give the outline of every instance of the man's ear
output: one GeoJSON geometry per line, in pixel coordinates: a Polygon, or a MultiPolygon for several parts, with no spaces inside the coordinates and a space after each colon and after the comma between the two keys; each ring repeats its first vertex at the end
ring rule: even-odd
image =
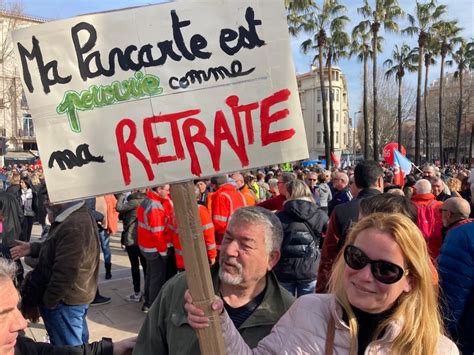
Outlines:
{"type": "Polygon", "coordinates": [[[384,186],[384,180],[383,176],[380,176],[378,180],[378,185],[379,189],[383,192],[384,186]]]}
{"type": "Polygon", "coordinates": [[[270,253],[267,269],[269,271],[271,271],[278,262],[281,256],[281,252],[278,250],[274,250],[270,253]]]}

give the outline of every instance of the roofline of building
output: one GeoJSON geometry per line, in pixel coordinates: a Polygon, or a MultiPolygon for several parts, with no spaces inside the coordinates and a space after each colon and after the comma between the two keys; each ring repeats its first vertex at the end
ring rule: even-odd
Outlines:
{"type": "Polygon", "coordinates": [[[49,21],[50,20],[46,19],[18,12],[14,12],[3,9],[0,9],[0,16],[14,18],[39,23],[44,23],[49,21]]]}

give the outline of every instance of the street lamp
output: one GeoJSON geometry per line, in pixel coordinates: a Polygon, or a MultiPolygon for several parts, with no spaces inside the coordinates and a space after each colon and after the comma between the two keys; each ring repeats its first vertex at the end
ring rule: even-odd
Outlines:
{"type": "MultiPolygon", "coordinates": [[[[353,146],[354,162],[356,159],[356,123],[357,125],[356,115],[361,113],[360,109],[359,111],[354,112],[353,120],[352,124],[353,130],[353,146]]],[[[367,143],[368,142],[364,143],[367,144],[367,143]]]]}

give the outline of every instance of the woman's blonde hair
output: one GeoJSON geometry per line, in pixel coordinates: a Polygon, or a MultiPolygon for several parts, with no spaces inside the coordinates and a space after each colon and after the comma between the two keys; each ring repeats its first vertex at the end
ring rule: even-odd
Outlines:
{"type": "MultiPolygon", "coordinates": [[[[360,220],[351,230],[345,244],[353,244],[360,233],[365,229],[373,228],[391,235],[402,251],[405,261],[405,268],[408,269],[408,274],[411,290],[400,295],[394,306],[394,311],[390,317],[379,325],[374,335],[374,339],[377,339],[386,326],[392,321],[401,319],[403,323],[400,332],[393,342],[390,353],[398,355],[405,354],[436,354],[440,334],[444,334],[436,293],[432,283],[432,276],[429,266],[429,258],[426,243],[418,227],[408,218],[401,214],[374,213],[360,220]]],[[[330,289],[344,309],[348,314],[351,338],[350,354],[356,354],[357,328],[357,323],[345,291],[343,279],[346,265],[342,253],[340,253],[330,279],[330,289]]]]}
{"type": "Polygon", "coordinates": [[[449,178],[446,183],[449,189],[452,191],[458,192],[462,190],[461,189],[462,181],[457,178],[449,178]]]}
{"type": "Polygon", "coordinates": [[[286,187],[289,196],[286,201],[293,200],[304,200],[309,201],[315,203],[314,198],[308,186],[304,181],[300,180],[293,180],[289,182],[288,182],[286,187]]]}

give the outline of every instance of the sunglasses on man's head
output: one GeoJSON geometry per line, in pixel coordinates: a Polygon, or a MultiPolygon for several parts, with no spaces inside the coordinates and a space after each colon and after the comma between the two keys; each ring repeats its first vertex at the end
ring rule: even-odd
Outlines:
{"type": "Polygon", "coordinates": [[[379,260],[372,260],[359,248],[353,245],[347,245],[344,251],[344,258],[347,265],[354,270],[362,270],[367,264],[371,264],[371,271],[375,279],[380,282],[386,284],[392,284],[398,282],[408,271],[397,265],[387,261],[379,260]]]}

